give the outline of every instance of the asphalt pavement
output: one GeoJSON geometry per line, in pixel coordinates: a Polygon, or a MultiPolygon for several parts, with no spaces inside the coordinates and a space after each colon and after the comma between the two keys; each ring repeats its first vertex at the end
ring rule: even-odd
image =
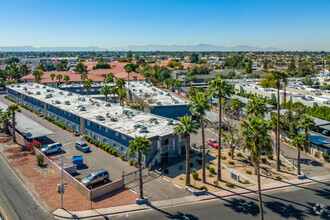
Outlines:
{"type": "MultiPolygon", "coordinates": [[[[149,220],[158,219],[156,220],[167,219],[190,220],[195,220],[244,219],[259,219],[258,197],[257,194],[249,194],[226,198],[221,198],[208,201],[179,206],[160,209],[151,206],[152,210],[121,214],[108,217],[115,220],[126,219],[139,220],[137,219],[149,220]]],[[[302,220],[319,219],[330,219],[330,182],[318,183],[291,187],[265,192],[263,194],[264,219],[298,219],[302,220]]],[[[107,217],[102,219],[108,219],[107,217]]]]}
{"type": "Polygon", "coordinates": [[[47,219],[53,219],[52,215],[48,213],[44,207],[37,201],[31,193],[25,186],[15,173],[9,166],[0,154],[0,173],[1,177],[0,184],[0,206],[3,212],[3,215],[9,220],[19,220],[24,219],[24,220],[47,219]]]}

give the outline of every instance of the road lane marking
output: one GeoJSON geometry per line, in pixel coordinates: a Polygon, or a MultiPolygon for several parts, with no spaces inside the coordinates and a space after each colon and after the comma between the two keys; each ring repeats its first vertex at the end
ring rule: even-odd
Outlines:
{"type": "Polygon", "coordinates": [[[6,215],[1,206],[0,207],[0,217],[4,217],[5,220],[9,220],[8,219],[6,215]]]}

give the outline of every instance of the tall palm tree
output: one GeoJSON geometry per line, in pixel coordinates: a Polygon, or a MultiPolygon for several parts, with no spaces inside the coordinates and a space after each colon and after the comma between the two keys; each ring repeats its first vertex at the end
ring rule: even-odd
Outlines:
{"type": "Polygon", "coordinates": [[[298,174],[299,175],[301,174],[300,167],[300,151],[302,150],[306,150],[307,146],[307,141],[303,135],[304,134],[298,134],[300,135],[295,135],[295,137],[293,139],[292,144],[297,148],[298,152],[298,158],[297,156],[298,162],[297,166],[298,174]]]}
{"type": "Polygon", "coordinates": [[[87,72],[83,72],[82,74],[81,72],[81,80],[84,82],[88,77],[87,72]]]}
{"type": "Polygon", "coordinates": [[[205,115],[207,110],[210,110],[210,105],[208,101],[208,96],[204,93],[197,93],[196,96],[191,97],[190,110],[193,114],[197,114],[200,118],[201,129],[202,133],[202,179],[203,183],[206,183],[205,162],[205,137],[204,130],[203,119],[205,115]]]}
{"type": "MultiPolygon", "coordinates": [[[[282,80],[285,84],[287,81],[288,76],[287,73],[280,71],[273,71],[271,72],[272,76],[271,79],[276,81],[277,93],[277,130],[277,134],[280,134],[280,95],[279,89],[280,91],[281,82],[282,80]]],[[[277,156],[277,171],[280,171],[280,154],[279,156],[280,150],[280,135],[278,135],[276,140],[277,156]]]]}
{"type": "Polygon", "coordinates": [[[210,82],[208,87],[209,91],[214,91],[214,93],[218,98],[218,115],[219,119],[218,132],[218,157],[217,178],[220,182],[221,180],[221,149],[222,123],[222,98],[231,96],[233,94],[231,88],[227,83],[227,81],[223,81],[220,77],[217,77],[216,79],[210,82]]]}
{"type": "Polygon", "coordinates": [[[34,70],[32,74],[35,78],[35,82],[38,83],[40,82],[41,78],[44,74],[43,70],[39,69],[35,69],[37,70],[34,70]]]}
{"type": "Polygon", "coordinates": [[[189,140],[190,134],[197,133],[198,127],[196,121],[192,120],[191,116],[184,116],[178,118],[180,122],[181,123],[176,123],[174,129],[174,134],[183,134],[185,138],[186,159],[186,186],[190,186],[190,145],[189,140]]]}
{"type": "Polygon", "coordinates": [[[127,97],[127,93],[125,89],[119,89],[118,91],[118,95],[120,103],[120,105],[124,105],[124,101],[127,97]]]}
{"type": "Polygon", "coordinates": [[[3,122],[4,131],[7,133],[9,133],[9,121],[11,118],[10,112],[6,111],[5,112],[1,112],[0,119],[1,122],[3,122]]]}
{"type": "Polygon", "coordinates": [[[70,76],[68,75],[64,75],[63,80],[65,83],[66,81],[66,91],[67,89],[67,85],[70,80],[70,76]]]}
{"type": "Polygon", "coordinates": [[[104,85],[101,90],[101,94],[105,95],[105,101],[108,101],[108,95],[110,92],[110,86],[108,85],[104,85]]]}
{"type": "Polygon", "coordinates": [[[243,149],[244,153],[246,150],[250,151],[251,158],[255,166],[255,170],[257,175],[259,201],[260,219],[263,220],[263,210],[261,193],[260,172],[260,165],[261,151],[265,151],[270,154],[272,153],[272,146],[273,142],[268,133],[269,127],[267,123],[262,120],[262,116],[257,118],[253,116],[248,122],[244,120],[241,124],[242,129],[241,134],[244,138],[243,149]]]}
{"type": "Polygon", "coordinates": [[[303,114],[300,119],[299,121],[298,119],[297,127],[298,129],[302,129],[304,133],[306,139],[306,141],[308,137],[308,133],[310,129],[314,126],[315,126],[315,124],[314,119],[309,116],[310,115],[303,114]]]}
{"type": "Polygon", "coordinates": [[[130,145],[128,146],[129,152],[129,154],[130,158],[133,154],[137,153],[138,155],[139,176],[139,180],[140,196],[139,194],[140,199],[144,199],[143,192],[142,170],[142,155],[144,155],[147,159],[148,157],[148,153],[152,147],[152,144],[150,140],[145,137],[135,137],[135,139],[129,141],[130,145]]]}
{"type": "Polygon", "coordinates": [[[152,77],[151,76],[151,75],[152,74],[147,71],[143,73],[143,77],[147,78],[146,79],[146,82],[148,82],[148,78],[152,77]]]}
{"type": "Polygon", "coordinates": [[[234,113],[235,114],[236,114],[237,119],[239,122],[239,110],[242,109],[243,105],[243,103],[240,99],[236,98],[232,99],[229,102],[229,104],[234,113]]]}
{"type": "Polygon", "coordinates": [[[16,142],[16,137],[15,130],[16,124],[15,126],[16,120],[16,114],[17,112],[21,112],[21,110],[17,104],[13,104],[9,106],[8,107],[7,111],[8,111],[12,119],[12,123],[13,137],[13,142],[16,142]]]}
{"type": "MultiPolygon", "coordinates": [[[[114,95],[114,98],[118,93],[118,87],[112,87],[110,91],[110,94],[114,95]]],[[[114,102],[116,103],[116,98],[114,102]]]]}
{"type": "Polygon", "coordinates": [[[175,85],[177,88],[178,95],[180,93],[180,89],[182,86],[181,81],[177,80],[175,81],[175,85]]]}
{"type": "Polygon", "coordinates": [[[83,88],[86,89],[87,89],[87,95],[90,96],[90,89],[92,88],[93,80],[89,78],[88,80],[87,78],[87,80],[83,82],[83,88]]]}
{"type": "Polygon", "coordinates": [[[170,84],[172,88],[173,93],[175,90],[174,89],[174,85],[176,80],[174,79],[170,79],[170,84]]]}
{"type": "Polygon", "coordinates": [[[165,85],[166,85],[166,89],[168,89],[168,88],[171,83],[171,79],[170,78],[166,78],[164,81],[165,85]]]}
{"type": "Polygon", "coordinates": [[[116,80],[116,84],[119,89],[122,89],[125,84],[126,84],[126,80],[123,78],[119,78],[116,80]]]}
{"type": "Polygon", "coordinates": [[[126,72],[128,75],[127,82],[128,80],[128,88],[130,88],[129,82],[130,80],[129,75],[130,77],[130,75],[133,71],[131,66],[130,65],[126,65],[124,68],[126,72]]]}
{"type": "Polygon", "coordinates": [[[56,76],[56,74],[55,73],[51,73],[50,76],[50,77],[52,81],[53,83],[56,76]]]}
{"type": "MultiPolygon", "coordinates": [[[[275,140],[277,140],[278,131],[277,128],[277,116],[272,116],[270,119],[270,121],[268,121],[270,129],[274,131],[275,135],[275,140]]],[[[280,120],[280,125],[282,128],[283,123],[281,119],[280,120]]],[[[275,146],[276,156],[277,154],[277,150],[278,150],[275,146]]]]}
{"type": "Polygon", "coordinates": [[[58,81],[58,86],[57,86],[58,88],[63,77],[61,74],[58,74],[56,77],[56,78],[58,81]]]}
{"type": "Polygon", "coordinates": [[[261,116],[264,117],[267,111],[266,102],[265,104],[265,99],[257,97],[255,97],[247,103],[245,107],[246,109],[246,115],[250,117],[255,116],[253,117],[257,117],[261,116]]]}
{"type": "Polygon", "coordinates": [[[190,89],[188,91],[189,96],[191,97],[196,95],[197,91],[196,87],[190,87],[190,89]]]}

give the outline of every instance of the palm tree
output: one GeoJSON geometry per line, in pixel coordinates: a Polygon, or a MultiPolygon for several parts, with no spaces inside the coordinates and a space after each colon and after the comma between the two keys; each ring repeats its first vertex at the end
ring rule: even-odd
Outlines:
{"type": "MultiPolygon", "coordinates": [[[[280,134],[280,121],[279,123],[280,117],[280,92],[279,92],[281,84],[281,79],[285,84],[287,81],[288,76],[285,72],[279,71],[273,71],[271,72],[272,76],[271,79],[276,81],[277,93],[277,116],[278,114],[277,121],[277,134],[280,134]]],[[[277,156],[277,171],[280,171],[280,160],[279,156],[280,150],[280,141],[279,136],[281,135],[278,135],[276,140],[277,156]]]]}
{"type": "Polygon", "coordinates": [[[250,117],[255,116],[253,117],[257,117],[261,116],[264,117],[264,116],[267,111],[266,102],[265,104],[265,99],[257,97],[255,97],[247,103],[245,107],[246,109],[246,115],[250,117]]]}
{"type": "Polygon", "coordinates": [[[56,78],[59,82],[57,87],[59,87],[61,81],[63,77],[61,74],[58,74],[56,77],[56,78]]]}
{"type": "Polygon", "coordinates": [[[93,80],[89,78],[88,80],[87,78],[87,80],[83,82],[83,88],[86,89],[87,89],[87,95],[90,96],[90,89],[92,88],[93,80]]]}
{"type": "Polygon", "coordinates": [[[129,141],[130,145],[128,147],[129,151],[129,155],[130,157],[137,152],[138,156],[139,176],[139,180],[140,196],[139,194],[140,199],[144,199],[143,192],[142,170],[142,155],[144,155],[147,159],[148,157],[148,153],[152,147],[152,144],[150,140],[145,137],[135,137],[135,139],[129,141]]]}
{"type": "Polygon", "coordinates": [[[166,89],[168,89],[168,88],[171,83],[171,79],[170,78],[166,78],[164,82],[166,86],[166,89]]]}
{"type": "Polygon", "coordinates": [[[257,175],[258,185],[259,205],[260,215],[260,219],[263,220],[263,210],[261,193],[260,172],[260,165],[261,151],[265,151],[269,154],[272,154],[272,146],[273,142],[268,133],[269,127],[267,123],[262,120],[262,116],[257,118],[253,116],[248,122],[244,120],[241,124],[242,129],[241,134],[244,138],[243,151],[245,152],[246,150],[250,151],[251,158],[255,166],[255,171],[257,175]]]}
{"type": "Polygon", "coordinates": [[[9,133],[9,121],[11,118],[10,112],[6,111],[5,112],[1,112],[0,119],[1,123],[2,121],[4,125],[3,128],[4,126],[4,131],[7,133],[9,133]]]}
{"type": "Polygon", "coordinates": [[[298,120],[297,127],[298,129],[302,129],[305,135],[306,141],[308,137],[308,133],[310,129],[314,126],[315,126],[315,124],[314,119],[309,116],[305,114],[301,116],[300,120],[298,120]]]}
{"type": "Polygon", "coordinates": [[[147,78],[146,79],[146,82],[148,82],[148,78],[152,77],[151,76],[151,75],[152,74],[147,71],[143,73],[143,77],[147,78]]]}
{"type": "Polygon", "coordinates": [[[83,82],[88,78],[87,73],[88,72],[84,72],[82,73],[81,74],[81,79],[83,82]]]}
{"type": "Polygon", "coordinates": [[[106,81],[104,82],[109,83],[113,83],[114,82],[114,78],[113,73],[109,73],[107,76],[106,81]]]}
{"type": "Polygon", "coordinates": [[[133,71],[131,66],[130,65],[126,65],[124,68],[126,72],[128,75],[127,82],[128,80],[128,89],[130,87],[129,84],[130,79],[129,78],[130,75],[133,71]]]}
{"type": "Polygon", "coordinates": [[[56,76],[56,74],[55,73],[51,73],[50,76],[50,77],[52,81],[53,82],[56,76]]]}
{"type": "Polygon", "coordinates": [[[39,69],[35,69],[37,70],[34,70],[32,74],[35,78],[35,82],[38,83],[40,82],[41,78],[44,74],[43,70],[39,69]]]}
{"type": "MultiPolygon", "coordinates": [[[[278,131],[277,128],[277,116],[272,116],[270,120],[271,121],[268,121],[270,128],[274,131],[275,135],[275,140],[277,140],[278,131]]],[[[281,119],[280,120],[280,125],[282,128],[283,123],[281,119]]],[[[277,154],[277,150],[278,150],[275,146],[276,156],[277,154]]]]}
{"type": "Polygon", "coordinates": [[[210,104],[209,104],[207,95],[204,93],[197,93],[196,96],[191,97],[190,110],[193,114],[197,114],[200,118],[201,129],[202,133],[202,179],[203,183],[206,183],[205,162],[205,138],[203,122],[203,118],[205,115],[207,110],[210,110],[210,104]]]}
{"type": "Polygon", "coordinates": [[[170,79],[170,84],[172,88],[172,92],[175,92],[174,88],[175,80],[174,79],[170,79]]]}
{"type": "Polygon", "coordinates": [[[236,98],[234,98],[230,100],[229,103],[230,106],[233,111],[236,115],[237,117],[238,122],[239,120],[239,110],[242,109],[243,105],[243,103],[240,99],[236,98]]]}
{"type": "Polygon", "coordinates": [[[64,75],[63,80],[65,83],[66,81],[66,91],[67,89],[67,85],[70,80],[70,76],[68,75],[64,75]]]}
{"type": "MultiPolygon", "coordinates": [[[[118,93],[118,87],[112,87],[110,91],[110,94],[114,95],[114,98],[118,93]]],[[[116,102],[116,101],[115,100],[115,102],[116,102]]]]}
{"type": "Polygon", "coordinates": [[[119,89],[118,91],[118,95],[120,103],[120,105],[124,105],[124,101],[127,97],[127,93],[125,89],[119,89]]]}
{"type": "Polygon", "coordinates": [[[180,89],[182,86],[181,81],[177,80],[176,80],[174,84],[176,85],[174,86],[178,88],[177,89],[178,95],[180,93],[180,89]]]}
{"type": "Polygon", "coordinates": [[[116,80],[116,84],[119,89],[122,89],[125,84],[126,84],[126,80],[123,78],[119,78],[116,80]]]}
{"type": "Polygon", "coordinates": [[[218,163],[217,178],[220,182],[221,180],[221,148],[222,122],[222,98],[231,96],[233,93],[230,86],[227,83],[227,81],[223,81],[220,77],[217,77],[216,79],[210,82],[208,87],[209,91],[213,91],[214,93],[218,98],[218,111],[219,123],[218,127],[219,131],[218,136],[218,163]]]}
{"type": "Polygon", "coordinates": [[[307,141],[303,135],[301,134],[297,135],[296,134],[294,138],[293,139],[292,144],[297,148],[298,152],[298,165],[297,163],[298,175],[300,175],[301,174],[300,169],[300,151],[302,150],[306,150],[307,146],[307,141]]]}
{"type": "Polygon", "coordinates": [[[197,94],[197,90],[196,87],[190,87],[190,89],[188,91],[189,96],[191,97],[196,95],[197,94]]]}
{"type": "Polygon", "coordinates": [[[21,111],[18,105],[17,104],[13,104],[9,106],[8,107],[7,112],[8,110],[10,117],[11,115],[12,120],[12,124],[13,136],[13,142],[16,142],[15,128],[16,124],[15,126],[16,120],[16,114],[17,112],[21,112],[21,111]]]}
{"type": "Polygon", "coordinates": [[[195,133],[197,133],[198,127],[196,121],[192,120],[191,116],[184,116],[178,118],[180,122],[181,123],[176,123],[174,129],[174,134],[183,134],[185,138],[186,158],[186,186],[190,186],[190,145],[189,140],[190,134],[195,133]]]}
{"type": "Polygon", "coordinates": [[[110,92],[110,86],[108,85],[104,85],[101,90],[101,94],[104,94],[105,96],[105,101],[108,101],[108,95],[110,92]]]}

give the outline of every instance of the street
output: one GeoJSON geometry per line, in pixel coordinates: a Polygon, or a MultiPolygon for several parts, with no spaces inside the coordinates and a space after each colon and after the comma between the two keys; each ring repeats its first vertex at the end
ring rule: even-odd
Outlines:
{"type": "Polygon", "coordinates": [[[0,187],[0,206],[8,220],[17,220],[22,219],[26,220],[45,219],[53,219],[52,215],[50,215],[40,203],[41,202],[37,202],[30,192],[7,164],[2,156],[0,154],[0,172],[1,176],[0,187]]]}
{"type": "MultiPolygon", "coordinates": [[[[139,219],[150,220],[155,219],[159,220],[164,219],[192,220],[235,219],[259,219],[258,198],[257,194],[248,194],[227,198],[222,198],[186,205],[159,209],[150,205],[153,210],[133,213],[128,213],[110,216],[111,219],[139,219]]],[[[282,189],[275,190],[263,193],[264,219],[271,219],[329,219],[330,202],[330,182],[318,183],[299,186],[294,186],[282,189]],[[322,205],[320,206],[316,205],[317,203],[322,205]]]]}

